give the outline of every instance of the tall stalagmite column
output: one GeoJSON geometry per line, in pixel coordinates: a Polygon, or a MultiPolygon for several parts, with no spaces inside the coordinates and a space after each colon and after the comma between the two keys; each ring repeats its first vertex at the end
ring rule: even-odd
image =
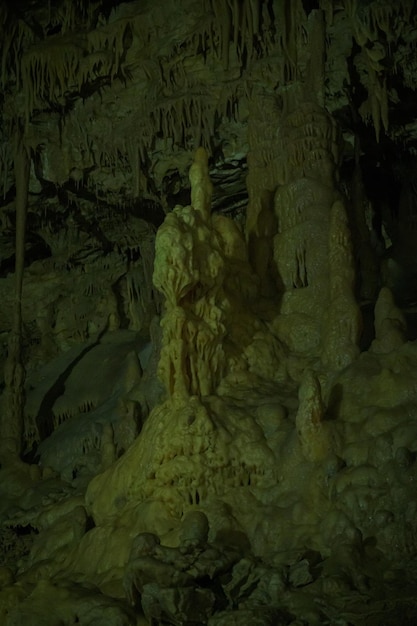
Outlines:
{"type": "Polygon", "coordinates": [[[16,244],[15,267],[15,299],[13,323],[9,338],[8,349],[8,356],[4,371],[5,383],[5,388],[0,419],[0,460],[3,465],[13,459],[20,456],[22,444],[25,370],[22,357],[22,295],[25,249],[25,235],[30,161],[27,149],[24,144],[22,133],[19,129],[16,139],[14,163],[16,186],[16,244]]]}
{"type": "Polygon", "coordinates": [[[274,238],[274,259],[278,275],[278,285],[283,293],[281,303],[281,329],[291,348],[301,353],[322,355],[326,363],[339,367],[347,364],[358,354],[357,344],[361,323],[354,293],[355,276],[350,233],[343,197],[338,187],[338,171],[343,144],[339,128],[331,115],[325,108],[324,71],[325,22],[323,11],[311,11],[308,46],[309,58],[305,77],[288,92],[279,133],[282,147],[281,163],[283,184],[279,186],[275,194],[275,209],[278,231],[274,238]]]}

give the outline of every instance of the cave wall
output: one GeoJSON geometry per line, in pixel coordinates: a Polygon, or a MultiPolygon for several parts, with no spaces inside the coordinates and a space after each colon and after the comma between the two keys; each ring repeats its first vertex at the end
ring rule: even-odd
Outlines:
{"type": "Polygon", "coordinates": [[[417,399],[415,383],[416,223],[416,73],[417,7],[413,0],[331,1],[227,0],[43,2],[1,3],[0,219],[0,614],[5,626],[16,624],[171,624],[352,624],[413,623],[417,615],[413,587],[416,581],[416,509],[417,399]]]}

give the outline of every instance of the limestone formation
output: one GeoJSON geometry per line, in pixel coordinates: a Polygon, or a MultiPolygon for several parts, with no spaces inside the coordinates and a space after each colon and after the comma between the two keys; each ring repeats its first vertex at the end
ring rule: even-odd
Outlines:
{"type": "Polygon", "coordinates": [[[417,624],[417,505],[415,486],[417,478],[416,181],[417,3],[412,0],[317,0],[202,0],[73,0],[4,0],[0,10],[0,626],[248,626],[417,624]]]}
{"type": "Polygon", "coordinates": [[[362,329],[362,319],[360,309],[355,297],[355,272],[350,231],[344,206],[341,201],[336,201],[332,207],[330,214],[329,237],[329,297],[328,301],[329,309],[325,315],[322,329],[324,349],[323,360],[332,370],[347,366],[355,360],[359,353],[359,342],[362,329]]]}
{"type": "Polygon", "coordinates": [[[322,400],[321,393],[320,384],[316,377],[313,373],[307,370],[301,384],[299,392],[299,404],[296,416],[296,426],[301,445],[302,451],[307,460],[319,462],[324,460],[332,451],[332,444],[331,439],[324,423],[325,411],[322,400]]]}
{"type": "Polygon", "coordinates": [[[7,464],[12,459],[16,460],[20,456],[22,449],[23,423],[24,417],[24,397],[25,369],[23,361],[22,336],[22,298],[23,276],[25,261],[25,235],[28,197],[29,161],[28,149],[24,144],[21,128],[17,128],[15,141],[14,164],[16,191],[16,209],[15,286],[13,319],[8,346],[8,356],[4,370],[4,380],[6,388],[3,397],[3,402],[0,408],[1,412],[0,423],[0,459],[2,464],[7,464]]]}
{"type": "Polygon", "coordinates": [[[406,332],[406,321],[404,316],[400,309],[396,306],[391,292],[388,287],[383,287],[380,291],[375,306],[374,319],[375,337],[370,349],[375,352],[386,353],[390,352],[398,348],[405,342],[406,332]]]}
{"type": "Polygon", "coordinates": [[[281,289],[283,293],[281,312],[290,319],[291,328],[285,330],[293,348],[307,351],[318,350],[323,339],[321,323],[329,296],[329,279],[331,263],[329,245],[329,235],[331,210],[338,197],[338,192],[335,186],[335,175],[338,161],[339,141],[338,131],[331,117],[321,107],[307,101],[289,112],[282,121],[281,136],[283,151],[281,164],[283,184],[278,187],[275,196],[275,209],[278,225],[278,232],[274,239],[274,257],[281,289]]]}
{"type": "Polygon", "coordinates": [[[140,602],[146,617],[150,620],[167,620],[173,624],[207,622],[214,609],[215,604],[219,605],[225,602],[226,598],[221,586],[220,577],[231,571],[234,564],[239,558],[239,552],[222,549],[207,543],[209,526],[206,515],[199,511],[190,511],[185,515],[180,528],[180,539],[178,548],[172,548],[161,545],[158,537],[149,533],[142,533],[135,538],[126,568],[125,581],[126,594],[132,605],[140,602]]]}

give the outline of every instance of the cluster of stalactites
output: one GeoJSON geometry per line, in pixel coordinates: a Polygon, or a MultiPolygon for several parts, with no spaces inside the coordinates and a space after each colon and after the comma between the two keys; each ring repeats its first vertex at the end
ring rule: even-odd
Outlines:
{"type": "Polygon", "coordinates": [[[259,37],[262,27],[265,32],[271,24],[271,17],[268,11],[267,3],[257,0],[250,2],[239,3],[234,0],[210,0],[210,4],[215,16],[215,20],[220,36],[221,47],[220,51],[226,68],[229,64],[230,46],[235,50],[237,57],[241,63],[244,56],[251,58],[254,52],[253,45],[255,37],[259,37]]]}
{"type": "Polygon", "coordinates": [[[415,2],[408,0],[400,0],[394,3],[386,0],[363,3],[358,0],[345,0],[344,7],[349,17],[354,37],[361,48],[361,52],[358,56],[358,62],[363,68],[362,74],[366,82],[368,97],[359,110],[364,121],[371,119],[375,130],[375,134],[378,142],[382,126],[386,132],[389,126],[389,115],[387,83],[387,58],[390,53],[391,46],[395,44],[403,34],[404,28],[408,28],[415,2]]]}
{"type": "Polygon", "coordinates": [[[301,31],[301,25],[304,14],[302,3],[298,0],[287,2],[268,2],[264,0],[253,0],[249,2],[238,2],[234,0],[208,0],[208,4],[214,14],[214,26],[217,31],[220,43],[219,50],[224,66],[228,67],[231,60],[231,54],[235,54],[240,66],[250,65],[252,59],[260,55],[268,56],[274,51],[279,53],[285,59],[282,75],[278,78],[282,81],[294,78],[296,74],[297,60],[297,44],[301,31]]]}
{"type": "Polygon", "coordinates": [[[20,70],[20,80],[25,96],[25,114],[28,123],[34,109],[40,106],[45,102],[57,102],[64,104],[64,97],[69,91],[80,92],[83,86],[101,76],[108,76],[111,80],[120,73],[123,50],[123,40],[126,30],[129,26],[128,21],[123,21],[109,31],[97,29],[87,34],[77,36],[73,33],[51,37],[30,47],[21,57],[20,70]]]}
{"type": "MultiPolygon", "coordinates": [[[[203,53],[205,60],[219,60],[226,71],[230,65],[239,65],[242,72],[257,57],[270,54],[274,50],[284,54],[286,61],[279,68],[282,82],[294,72],[300,12],[303,8],[300,2],[291,3],[290,11],[286,13],[278,2],[271,5],[263,0],[241,3],[231,0],[207,0],[204,6],[204,17],[194,32],[182,42],[181,47],[193,56],[203,53]]],[[[187,58],[183,59],[174,48],[172,56],[159,63],[159,67],[149,65],[150,78],[162,85],[169,97],[159,101],[154,97],[146,98],[143,105],[140,156],[143,160],[143,152],[150,148],[155,136],[162,136],[171,143],[170,147],[181,146],[192,149],[200,145],[209,149],[214,132],[216,118],[236,120],[240,119],[239,102],[242,96],[247,97],[249,93],[248,83],[244,80],[227,82],[220,91],[216,89],[216,97],[201,84],[196,85],[192,68],[187,67],[187,58]]]]}
{"type": "MultiPolygon", "coordinates": [[[[141,164],[146,162],[148,151],[154,149],[155,137],[163,137],[171,149],[178,147],[194,150],[199,144],[209,149],[215,130],[216,119],[240,120],[239,101],[249,93],[247,81],[229,81],[213,96],[212,90],[202,83],[188,61],[198,55],[206,62],[220,64],[224,70],[237,65],[243,70],[256,58],[274,53],[285,60],[277,67],[281,82],[294,75],[296,62],[302,7],[301,1],[292,2],[287,11],[280,2],[271,3],[261,0],[242,3],[231,0],[206,0],[201,10],[201,18],[183,40],[180,48],[175,44],[169,54],[166,49],[160,57],[143,59],[137,71],[142,72],[147,84],[132,121],[128,115],[123,121],[115,119],[108,132],[95,137],[93,129],[84,128],[80,134],[80,148],[97,164],[110,159],[119,163],[121,159],[129,164],[132,175],[132,192],[135,197],[148,193],[146,179],[141,172],[141,164]]],[[[150,41],[151,23],[143,13],[118,14],[116,9],[107,24],[93,25],[92,10],[98,3],[83,3],[82,12],[78,2],[65,2],[58,8],[50,9],[49,27],[60,26],[59,34],[46,36],[39,42],[23,21],[14,19],[5,39],[2,61],[2,85],[13,84],[24,94],[24,111],[20,111],[28,124],[38,109],[46,109],[56,105],[63,108],[69,95],[82,92],[84,86],[98,79],[112,80],[125,75],[126,47],[132,39],[143,42],[150,41]]],[[[3,21],[8,20],[4,9],[3,21]]]]}
{"type": "Polygon", "coordinates": [[[33,39],[33,33],[27,24],[22,20],[15,19],[8,10],[6,3],[1,3],[0,10],[0,34],[2,38],[1,63],[1,85],[4,89],[9,80],[15,81],[18,86],[20,83],[20,59],[23,49],[32,43],[33,39]]]}
{"type": "MultiPolygon", "coordinates": [[[[38,39],[41,26],[36,30],[30,26],[29,22],[3,2],[0,7],[0,31],[2,38],[1,65],[1,84],[4,88],[8,80],[14,82],[19,91],[23,85],[20,68],[24,51],[28,50],[38,39]]],[[[74,28],[79,30],[80,21],[87,32],[91,28],[93,22],[97,1],[91,0],[70,0],[54,4],[49,2],[45,8],[45,16],[49,29],[59,28],[61,36],[69,33],[74,35],[74,28]]],[[[54,37],[49,37],[46,41],[50,41],[54,37]]],[[[53,55],[50,59],[53,63],[53,55]]]]}
{"type": "Polygon", "coordinates": [[[399,0],[394,3],[389,0],[374,0],[373,2],[365,3],[360,0],[344,0],[344,7],[352,21],[354,27],[355,37],[359,45],[364,46],[371,41],[375,41],[379,38],[381,30],[385,34],[389,42],[393,42],[400,36],[403,26],[409,23],[414,7],[414,2],[411,0],[399,0]]]}
{"type": "MultiPolygon", "coordinates": [[[[33,35],[19,19],[14,21],[5,41],[2,63],[2,84],[10,79],[11,61],[16,68],[16,85],[18,89],[24,88],[26,99],[26,116],[30,116],[33,110],[43,102],[53,102],[60,99],[67,90],[80,91],[82,85],[100,76],[107,76],[111,79],[122,72],[122,62],[127,29],[133,37],[144,39],[142,14],[114,19],[111,23],[87,30],[91,17],[88,10],[85,19],[86,27],[71,31],[76,21],[75,8],[77,3],[66,2],[63,6],[67,12],[59,17],[64,22],[59,34],[46,37],[35,43],[33,35]],[[11,58],[9,52],[12,47],[14,51],[11,58]]],[[[289,11],[284,10],[279,3],[272,4],[262,1],[242,3],[231,1],[210,0],[205,6],[206,12],[197,30],[184,39],[182,45],[195,55],[203,50],[205,56],[214,54],[222,60],[224,67],[229,67],[229,61],[237,62],[242,66],[248,65],[253,57],[267,54],[278,45],[288,61],[287,74],[291,73],[296,64],[296,43],[301,2],[292,3],[289,11]]],[[[161,67],[161,84],[167,85],[181,66],[171,67],[168,78],[161,67]]],[[[181,79],[187,81],[187,71],[180,71],[181,79]]]]}
{"type": "Polygon", "coordinates": [[[107,133],[94,134],[94,130],[79,123],[75,115],[70,132],[74,135],[74,126],[79,144],[83,149],[84,154],[89,155],[93,162],[104,168],[127,168],[131,173],[132,197],[152,194],[152,190],[148,186],[148,180],[143,171],[142,165],[148,160],[148,153],[155,148],[155,137],[163,136],[166,149],[173,152],[181,146],[191,150],[197,145],[203,146],[209,151],[212,137],[215,131],[215,122],[218,114],[237,120],[239,116],[239,97],[234,89],[230,89],[219,102],[213,103],[207,94],[184,94],[156,104],[148,111],[149,102],[142,103],[141,114],[125,119],[113,119],[107,133]]]}
{"type": "Polygon", "coordinates": [[[215,112],[214,108],[207,97],[201,97],[197,94],[193,95],[185,95],[155,108],[149,117],[150,127],[149,131],[150,138],[156,130],[162,132],[163,137],[171,141],[172,145],[187,145],[190,141],[194,145],[204,145],[207,149],[210,144],[210,137],[214,135],[215,112]]]}

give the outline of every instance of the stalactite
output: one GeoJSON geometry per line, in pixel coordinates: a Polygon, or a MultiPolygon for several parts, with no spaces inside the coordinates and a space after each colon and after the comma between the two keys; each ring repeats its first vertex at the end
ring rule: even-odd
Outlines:
{"type": "Polygon", "coordinates": [[[5,88],[9,75],[15,72],[16,85],[20,85],[20,66],[23,49],[32,43],[34,38],[33,32],[25,21],[14,17],[8,12],[6,3],[1,3],[0,12],[0,36],[2,40],[1,61],[1,85],[5,88]]]}
{"type": "Polygon", "coordinates": [[[376,294],[378,278],[378,265],[375,251],[372,249],[370,239],[370,230],[367,224],[365,213],[365,208],[369,201],[366,197],[364,187],[360,159],[361,149],[359,139],[356,135],[355,139],[354,150],[355,164],[351,184],[351,198],[354,212],[353,239],[359,259],[361,281],[359,288],[362,299],[371,301],[375,298],[376,294]]]}
{"type": "Polygon", "coordinates": [[[0,144],[0,192],[2,188],[3,199],[6,197],[8,181],[8,176],[9,172],[13,167],[13,158],[10,152],[10,147],[8,142],[4,142],[0,144]]]}
{"type": "Polygon", "coordinates": [[[15,39],[17,29],[17,25],[15,22],[10,28],[9,26],[8,31],[6,34],[7,14],[7,8],[3,6],[2,13],[0,16],[0,23],[2,27],[2,34],[4,33],[3,43],[2,47],[1,70],[1,84],[5,86],[8,67],[8,59],[13,43],[15,39]]]}
{"type": "Polygon", "coordinates": [[[320,0],[320,8],[324,11],[325,15],[326,25],[330,27],[333,23],[333,16],[334,4],[333,0],[320,0]]]}
{"type": "MultiPolygon", "coordinates": [[[[315,11],[313,15],[313,24],[309,40],[308,48],[310,53],[307,69],[306,90],[306,97],[314,97],[316,101],[320,106],[324,106],[325,76],[325,23],[323,11],[315,11]]],[[[311,131],[314,133],[314,126],[311,131]]]]}
{"type": "Polygon", "coordinates": [[[293,2],[286,2],[278,3],[278,12],[277,25],[280,31],[281,35],[280,41],[282,50],[286,58],[285,70],[288,77],[291,81],[295,76],[295,70],[297,63],[297,41],[299,24],[301,23],[300,16],[300,10],[302,11],[299,0],[293,2]]]}
{"type": "Polygon", "coordinates": [[[26,51],[22,57],[21,64],[21,80],[25,87],[26,111],[27,122],[34,108],[45,99],[53,100],[62,96],[66,90],[72,88],[77,89],[81,88],[80,79],[80,61],[85,51],[79,37],[77,41],[60,36],[59,40],[52,41],[44,41],[26,51]]]}
{"type": "Polygon", "coordinates": [[[220,9],[218,13],[221,25],[221,53],[224,67],[227,68],[229,67],[229,52],[230,32],[232,25],[235,26],[233,19],[233,11],[234,7],[230,5],[230,1],[229,3],[223,2],[222,5],[223,10],[220,9]],[[228,4],[229,6],[225,6],[228,4]]]}
{"type": "MultiPolygon", "coordinates": [[[[39,103],[46,99],[52,101],[63,96],[67,90],[73,89],[79,91],[84,83],[96,78],[98,73],[113,79],[120,74],[124,48],[124,40],[127,30],[133,26],[129,19],[119,20],[110,27],[91,31],[87,36],[77,33],[60,34],[59,37],[51,37],[27,48],[22,56],[15,50],[17,72],[21,75],[21,83],[25,85],[26,113],[27,122],[33,110],[39,103]]],[[[14,36],[14,47],[20,49],[19,38],[23,38],[24,30],[20,29],[14,36]]],[[[7,51],[2,54],[2,74],[4,77],[7,51]]],[[[73,19],[69,18],[68,26],[73,23],[73,19]]]]}
{"type": "Polygon", "coordinates": [[[386,60],[387,52],[378,33],[384,33],[389,46],[399,38],[404,27],[409,21],[411,14],[413,3],[405,1],[394,4],[386,2],[374,2],[358,10],[359,6],[357,0],[346,0],[345,4],[356,40],[362,50],[360,66],[365,58],[364,80],[368,93],[368,98],[361,107],[360,112],[364,119],[371,118],[374,126],[377,141],[379,141],[381,127],[388,131],[389,121],[388,117],[387,66],[386,60]]]}
{"type": "Polygon", "coordinates": [[[16,227],[15,298],[13,323],[9,338],[8,355],[4,375],[6,387],[3,396],[3,405],[0,417],[0,446],[1,462],[5,463],[20,456],[22,446],[23,424],[25,370],[22,358],[22,296],[25,250],[25,235],[30,165],[30,161],[26,146],[24,144],[21,128],[17,132],[14,161],[16,184],[16,227]]]}
{"type": "Polygon", "coordinates": [[[395,7],[392,3],[379,5],[378,3],[370,4],[370,17],[374,33],[377,34],[379,28],[381,30],[387,35],[387,40],[392,40],[394,36],[393,29],[392,30],[394,14],[398,12],[399,6],[395,7]]]}
{"type": "MultiPolygon", "coordinates": [[[[238,47],[239,35],[241,28],[241,3],[238,2],[238,0],[230,0],[228,2],[232,17],[233,33],[232,39],[235,49],[239,48],[238,47]]],[[[230,32],[225,32],[226,39],[224,40],[223,45],[229,44],[230,36],[230,32]]]]}

